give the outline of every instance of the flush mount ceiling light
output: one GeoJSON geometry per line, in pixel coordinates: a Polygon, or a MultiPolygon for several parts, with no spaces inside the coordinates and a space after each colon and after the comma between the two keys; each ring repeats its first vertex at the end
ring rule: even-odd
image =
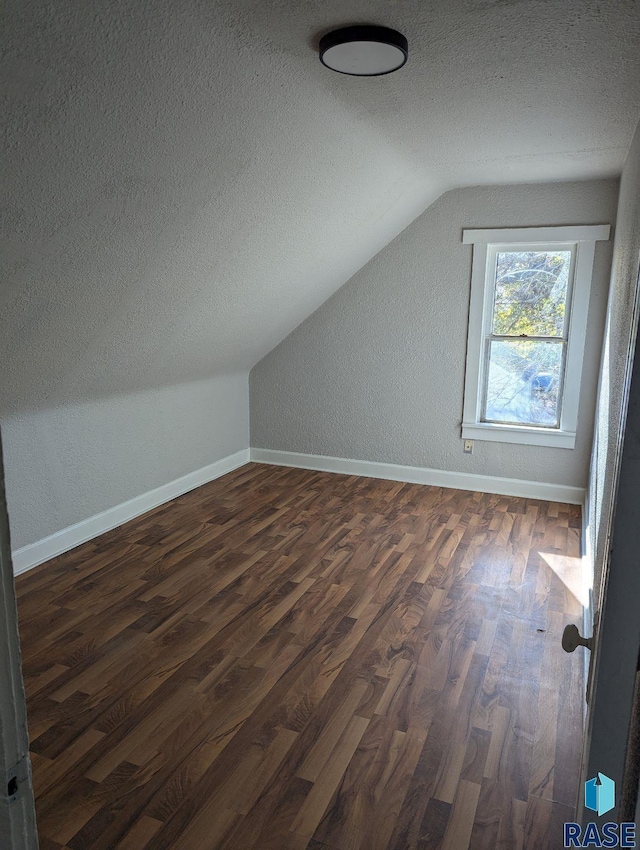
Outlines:
{"type": "Polygon", "coordinates": [[[320,60],[326,67],[343,74],[359,76],[375,76],[387,74],[397,70],[406,63],[408,56],[408,43],[406,38],[397,31],[385,27],[370,25],[361,25],[342,28],[331,32],[321,38],[319,48],[320,60]]]}

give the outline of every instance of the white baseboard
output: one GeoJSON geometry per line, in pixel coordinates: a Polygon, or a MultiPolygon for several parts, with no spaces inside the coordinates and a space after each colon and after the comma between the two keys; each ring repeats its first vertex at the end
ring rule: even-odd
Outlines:
{"type": "Polygon", "coordinates": [[[434,469],[298,453],[251,447],[251,461],[314,470],[369,477],[450,488],[582,505],[586,494],[583,488],[556,484],[447,471],[434,469]]]}
{"type": "Polygon", "coordinates": [[[369,477],[505,495],[577,504],[584,504],[585,494],[583,488],[482,475],[461,473],[425,468],[255,448],[243,450],[79,522],[32,544],[19,548],[12,553],[14,572],[17,575],[131,520],[158,506],[217,478],[251,461],[283,466],[369,477]]]}
{"type": "Polygon", "coordinates": [[[12,554],[14,574],[18,575],[46,561],[133,519],[160,505],[215,479],[249,462],[250,458],[250,449],[244,449],[204,467],[70,526],[43,539],[15,550],[12,554]]]}

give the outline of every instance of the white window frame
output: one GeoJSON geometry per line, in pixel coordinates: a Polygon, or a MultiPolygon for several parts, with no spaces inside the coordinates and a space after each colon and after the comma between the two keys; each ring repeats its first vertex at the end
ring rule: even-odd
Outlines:
{"type": "Polygon", "coordinates": [[[575,447],[582,370],[596,241],[609,240],[610,225],[577,226],[463,230],[463,243],[473,245],[473,252],[462,431],[462,438],[571,449],[575,447]],[[559,426],[555,428],[513,424],[504,424],[482,421],[482,396],[488,359],[485,355],[488,337],[491,333],[495,284],[495,259],[499,250],[572,250],[572,263],[567,300],[568,316],[568,331],[561,389],[559,426]]]}

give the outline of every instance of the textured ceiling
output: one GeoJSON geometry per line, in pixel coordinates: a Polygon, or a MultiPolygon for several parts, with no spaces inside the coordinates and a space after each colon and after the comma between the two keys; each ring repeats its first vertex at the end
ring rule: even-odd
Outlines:
{"type": "Polygon", "coordinates": [[[205,0],[104,0],[100,3],[11,1],[8,49],[0,67],[8,96],[3,112],[8,130],[3,218],[0,358],[3,371],[0,411],[7,413],[249,368],[443,192],[459,185],[586,178],[619,172],[640,113],[640,6],[633,0],[451,0],[447,2],[360,0],[205,0]],[[398,74],[361,80],[333,74],[315,56],[316,41],[329,27],[358,21],[396,26],[410,39],[410,61],[398,74]]]}

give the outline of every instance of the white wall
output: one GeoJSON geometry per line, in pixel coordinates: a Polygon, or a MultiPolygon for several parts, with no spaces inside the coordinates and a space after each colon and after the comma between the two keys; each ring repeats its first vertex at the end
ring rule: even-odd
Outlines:
{"type": "Polygon", "coordinates": [[[462,228],[614,223],[618,184],[616,180],[579,182],[483,187],[455,190],[445,194],[253,369],[250,376],[252,446],[584,487],[587,480],[592,438],[596,390],[611,260],[611,243],[597,243],[576,448],[572,450],[476,442],[473,455],[464,455],[460,438],[472,248],[461,243],[462,228]]]}
{"type": "Polygon", "coordinates": [[[634,345],[638,317],[633,313],[637,293],[640,256],[640,125],[638,125],[621,177],[609,296],[596,419],[592,467],[589,485],[590,525],[596,572],[595,581],[595,604],[597,609],[600,577],[607,555],[609,533],[617,476],[620,423],[625,414],[624,405],[625,371],[628,367],[628,350],[634,345]]]}
{"type": "Polygon", "coordinates": [[[13,549],[30,544],[111,507],[248,447],[248,381],[245,373],[107,398],[8,417],[2,421],[7,496],[13,549]]]}

